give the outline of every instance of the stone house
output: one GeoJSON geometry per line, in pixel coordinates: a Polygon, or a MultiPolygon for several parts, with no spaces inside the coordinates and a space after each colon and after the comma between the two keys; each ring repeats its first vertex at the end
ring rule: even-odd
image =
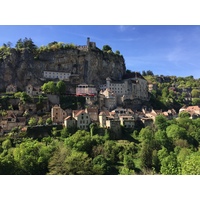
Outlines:
{"type": "Polygon", "coordinates": [[[61,124],[65,121],[64,120],[67,116],[67,115],[66,111],[61,108],[60,105],[54,105],[51,109],[51,119],[53,123],[56,123],[61,124]]]}
{"type": "Polygon", "coordinates": [[[179,113],[184,112],[184,111],[189,113],[191,117],[189,117],[193,119],[199,117],[200,115],[200,107],[198,106],[190,106],[186,107],[188,106],[183,106],[180,110],[179,108],[179,113]]]}
{"type": "Polygon", "coordinates": [[[7,86],[6,89],[6,93],[13,93],[17,92],[17,87],[15,85],[11,84],[7,86]]]}
{"type": "Polygon", "coordinates": [[[146,101],[150,100],[149,99],[148,88],[148,84],[146,79],[138,72],[134,72],[126,74],[125,74],[120,81],[111,80],[110,76],[106,78],[106,84],[103,84],[99,86],[100,90],[105,91],[106,89],[110,91],[116,95],[117,101],[117,105],[121,105],[123,104],[125,100],[132,99],[130,100],[138,99],[146,101]]]}
{"type": "Polygon", "coordinates": [[[135,126],[135,120],[133,116],[127,115],[122,115],[124,116],[119,116],[119,118],[121,126],[123,126],[125,128],[134,128],[135,126]]]}
{"type": "Polygon", "coordinates": [[[77,123],[76,119],[71,116],[69,116],[65,118],[64,121],[64,125],[66,128],[77,127],[77,123]]]}
{"type": "Polygon", "coordinates": [[[24,117],[19,117],[14,114],[15,113],[9,112],[8,112],[7,116],[6,116],[1,120],[0,125],[2,127],[3,131],[7,132],[11,130],[16,127],[24,127],[26,124],[26,118],[24,117]]]}
{"type": "Polygon", "coordinates": [[[42,94],[41,86],[40,88],[39,86],[37,87],[33,86],[30,84],[26,86],[26,93],[31,96],[37,96],[42,94]]]}
{"type": "Polygon", "coordinates": [[[118,119],[107,119],[106,122],[106,128],[110,130],[110,137],[113,139],[121,139],[122,135],[120,120],[118,119]]]}
{"type": "Polygon", "coordinates": [[[114,92],[113,92],[109,89],[104,90],[106,91],[100,91],[99,95],[99,99],[100,109],[103,107],[105,107],[109,110],[111,110],[115,108],[116,108],[117,104],[117,97],[114,92]]]}
{"type": "Polygon", "coordinates": [[[94,107],[89,107],[91,108],[87,108],[86,107],[85,112],[89,114],[91,121],[92,122],[97,122],[98,120],[98,108],[94,107]]]}
{"type": "Polygon", "coordinates": [[[103,111],[99,113],[99,123],[100,127],[106,127],[106,124],[107,116],[106,112],[103,112],[103,111]]]}
{"type": "Polygon", "coordinates": [[[80,111],[76,111],[72,112],[72,117],[73,117],[76,119],[77,123],[77,128],[80,129],[84,130],[88,130],[89,126],[91,122],[91,120],[89,114],[84,111],[86,110],[78,110],[80,111]]]}

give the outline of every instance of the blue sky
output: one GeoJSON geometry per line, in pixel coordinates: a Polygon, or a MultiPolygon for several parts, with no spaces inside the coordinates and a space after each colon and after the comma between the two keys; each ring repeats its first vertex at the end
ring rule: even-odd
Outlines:
{"type": "Polygon", "coordinates": [[[119,50],[124,57],[126,66],[126,68],[135,71],[151,70],[154,74],[161,75],[170,75],[183,76],[183,77],[192,75],[196,78],[200,78],[200,26],[196,25],[125,25],[59,25],[19,25],[15,26],[11,25],[0,25],[0,46],[4,43],[11,42],[14,46],[18,39],[27,37],[32,39],[37,46],[46,45],[51,42],[55,41],[80,45],[86,44],[86,38],[90,37],[91,41],[95,42],[98,48],[102,49],[103,45],[110,45],[113,51],[119,50]]]}

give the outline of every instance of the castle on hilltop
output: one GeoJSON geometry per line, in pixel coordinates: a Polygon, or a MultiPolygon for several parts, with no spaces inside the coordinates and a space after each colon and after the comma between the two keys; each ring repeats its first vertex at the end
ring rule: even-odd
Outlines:
{"type": "Polygon", "coordinates": [[[95,42],[91,42],[89,36],[87,39],[86,45],[80,45],[76,47],[80,50],[87,51],[90,49],[95,49],[96,47],[96,43],[95,42]]]}

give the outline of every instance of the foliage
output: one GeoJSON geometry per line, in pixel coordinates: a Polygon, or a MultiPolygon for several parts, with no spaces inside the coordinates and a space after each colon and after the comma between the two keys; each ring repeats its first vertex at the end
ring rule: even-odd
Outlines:
{"type": "Polygon", "coordinates": [[[31,117],[28,122],[28,125],[31,126],[35,126],[37,123],[37,119],[35,117],[31,117]]]}
{"type": "Polygon", "coordinates": [[[33,52],[38,48],[34,43],[31,38],[29,38],[25,37],[23,40],[21,39],[18,40],[15,46],[16,49],[27,49],[31,51],[32,52],[33,52]]]}
{"type": "Polygon", "coordinates": [[[52,94],[56,94],[58,90],[58,88],[57,88],[55,83],[52,81],[48,81],[50,82],[44,83],[41,87],[42,91],[46,93],[52,94]]]}
{"type": "Polygon", "coordinates": [[[66,85],[64,81],[60,80],[56,85],[57,90],[60,95],[67,93],[66,92],[66,85]]]}
{"type": "Polygon", "coordinates": [[[112,53],[112,48],[108,45],[104,45],[102,49],[105,53],[106,52],[111,51],[112,53]]]}
{"type": "Polygon", "coordinates": [[[25,92],[16,92],[14,95],[15,98],[19,98],[21,102],[22,101],[24,103],[28,102],[32,102],[32,98],[25,92]]]}
{"type": "Polygon", "coordinates": [[[53,123],[51,119],[52,118],[47,118],[46,123],[47,125],[51,125],[53,123]]]}
{"type": "Polygon", "coordinates": [[[120,51],[118,50],[116,50],[115,54],[120,55],[120,51]]]}

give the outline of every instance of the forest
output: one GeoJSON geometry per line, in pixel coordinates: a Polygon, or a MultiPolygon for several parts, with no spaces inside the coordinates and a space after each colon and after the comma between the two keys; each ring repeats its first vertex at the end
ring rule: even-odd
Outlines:
{"type": "Polygon", "coordinates": [[[53,128],[51,136],[36,139],[25,137],[14,137],[11,135],[1,141],[0,150],[0,174],[7,175],[155,175],[196,175],[200,174],[200,153],[199,149],[200,135],[200,119],[190,119],[188,115],[181,114],[178,119],[168,120],[162,115],[157,116],[154,125],[132,131],[128,131],[124,132],[125,137],[121,140],[111,140],[109,137],[109,132],[107,129],[103,134],[99,134],[98,126],[90,126],[90,131],[80,130],[71,130],[64,128],[60,130],[53,128]]]}

